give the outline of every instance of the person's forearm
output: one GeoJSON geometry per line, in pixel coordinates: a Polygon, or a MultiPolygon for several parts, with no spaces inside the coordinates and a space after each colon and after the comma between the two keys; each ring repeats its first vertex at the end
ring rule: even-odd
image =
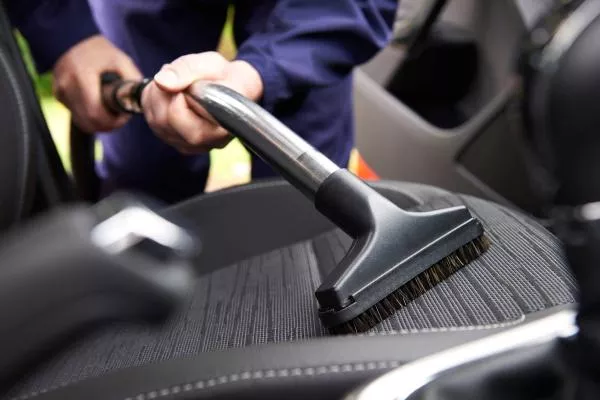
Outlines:
{"type": "Polygon", "coordinates": [[[271,111],[277,103],[307,88],[334,84],[348,75],[354,67],[367,61],[389,42],[398,0],[279,0],[262,31],[255,34],[240,46],[237,58],[246,61],[256,68],[264,82],[263,106],[271,111]]]}
{"type": "Polygon", "coordinates": [[[5,0],[5,5],[11,22],[23,35],[29,43],[38,71],[45,72],[51,69],[60,56],[77,43],[96,34],[99,32],[92,15],[87,0],[5,0]]]}

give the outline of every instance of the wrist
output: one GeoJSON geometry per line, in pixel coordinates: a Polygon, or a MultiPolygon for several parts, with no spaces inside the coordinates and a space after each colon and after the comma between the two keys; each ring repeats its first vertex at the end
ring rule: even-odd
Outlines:
{"type": "Polygon", "coordinates": [[[264,53],[246,43],[246,44],[240,47],[237,56],[237,60],[245,62],[251,65],[259,74],[263,89],[260,97],[257,99],[259,104],[269,112],[273,112],[277,104],[281,101],[287,99],[292,95],[292,91],[289,85],[289,81],[278,66],[273,56],[264,53]]]}
{"type": "Polygon", "coordinates": [[[264,90],[264,86],[263,81],[258,71],[248,62],[240,60],[230,62],[228,69],[229,69],[227,74],[234,83],[235,81],[235,89],[240,91],[245,96],[254,101],[256,101],[262,97],[264,90]]]}

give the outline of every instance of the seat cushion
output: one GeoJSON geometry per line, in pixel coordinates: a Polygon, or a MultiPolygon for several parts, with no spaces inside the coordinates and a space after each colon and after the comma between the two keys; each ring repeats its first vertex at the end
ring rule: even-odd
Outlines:
{"type": "MultiPolygon", "coordinates": [[[[298,203],[297,194],[284,183],[251,185],[189,202],[175,210],[191,224],[210,210],[213,219],[221,213],[220,229],[248,235],[261,236],[265,229],[279,240],[284,235],[289,242],[271,249],[268,242],[253,238],[262,252],[217,268],[203,264],[207,259],[199,258],[197,267],[200,274],[193,295],[180,313],[162,327],[114,325],[80,340],[20,384],[8,398],[127,398],[136,399],[177,397],[187,393],[188,398],[220,397],[229,398],[249,398],[279,395],[296,385],[290,396],[322,398],[340,394],[365,380],[399,364],[443,348],[505,329],[574,301],[576,287],[563,259],[558,241],[539,224],[519,212],[468,196],[456,196],[427,186],[381,182],[377,188],[402,206],[425,211],[464,203],[481,220],[492,243],[488,252],[366,334],[350,337],[330,337],[319,321],[314,291],[327,272],[343,257],[351,242],[347,236],[319,218],[314,210],[298,203]],[[231,215],[217,206],[238,196],[237,208],[247,208],[247,213],[239,217],[244,222],[227,220],[231,215]],[[297,225],[285,227],[284,211],[297,225]],[[314,222],[314,227],[298,226],[298,221],[314,222]],[[296,231],[303,231],[308,237],[297,240],[296,231]],[[322,370],[320,387],[316,377],[318,367],[322,370]],[[312,369],[313,373],[308,383],[306,373],[312,369]],[[260,196],[261,191],[270,192],[268,197],[260,196]],[[336,374],[335,384],[329,374],[336,374]]],[[[201,237],[207,238],[217,230],[208,225],[195,227],[201,237]]],[[[236,254],[236,242],[220,243],[223,251],[236,254]]]]}

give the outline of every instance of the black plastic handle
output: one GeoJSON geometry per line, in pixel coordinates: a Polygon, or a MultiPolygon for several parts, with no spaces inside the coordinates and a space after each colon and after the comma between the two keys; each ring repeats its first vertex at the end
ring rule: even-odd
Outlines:
{"type": "Polygon", "coordinates": [[[101,74],[101,93],[104,106],[111,112],[115,114],[127,113],[130,114],[137,114],[142,113],[141,97],[143,90],[150,81],[150,79],[144,79],[140,81],[124,80],[118,73],[109,71],[101,74]]]}
{"type": "Polygon", "coordinates": [[[158,321],[164,318],[176,307],[189,291],[192,280],[192,269],[184,257],[165,257],[165,243],[153,242],[135,233],[143,227],[144,218],[150,225],[163,220],[165,228],[177,231],[177,227],[144,207],[132,206],[123,207],[123,201],[104,203],[98,211],[83,207],[60,210],[39,219],[9,236],[0,245],[0,362],[0,387],[7,390],[28,369],[62,347],[72,338],[102,323],[118,320],[158,321]]]}
{"type": "MultiPolygon", "coordinates": [[[[83,132],[78,126],[71,124],[69,141],[71,150],[70,157],[73,177],[77,194],[80,200],[94,203],[101,198],[101,181],[95,170],[95,140],[91,132],[83,132]]],[[[150,81],[146,79],[139,81],[125,81],[117,72],[105,72],[100,76],[102,102],[107,110],[116,115],[124,113],[133,114],[138,114],[142,112],[141,97],[143,90],[150,81]]]]}

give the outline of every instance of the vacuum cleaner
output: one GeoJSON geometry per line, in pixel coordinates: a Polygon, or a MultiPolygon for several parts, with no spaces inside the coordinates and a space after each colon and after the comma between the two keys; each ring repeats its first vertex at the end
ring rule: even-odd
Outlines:
{"type": "MultiPolygon", "coordinates": [[[[347,170],[339,167],[257,104],[228,88],[214,83],[196,82],[188,88],[186,93],[193,108],[200,107],[205,110],[220,124],[277,171],[311,201],[319,212],[354,239],[353,245],[339,264],[324,280],[316,292],[320,317],[324,325],[335,333],[354,333],[367,331],[454,273],[484,252],[489,245],[481,223],[463,206],[427,212],[412,212],[401,209],[347,170]]],[[[103,78],[103,99],[108,108],[115,112],[139,113],[142,109],[141,94],[148,80],[136,84],[118,79],[116,75],[107,72],[103,78]]]]}

